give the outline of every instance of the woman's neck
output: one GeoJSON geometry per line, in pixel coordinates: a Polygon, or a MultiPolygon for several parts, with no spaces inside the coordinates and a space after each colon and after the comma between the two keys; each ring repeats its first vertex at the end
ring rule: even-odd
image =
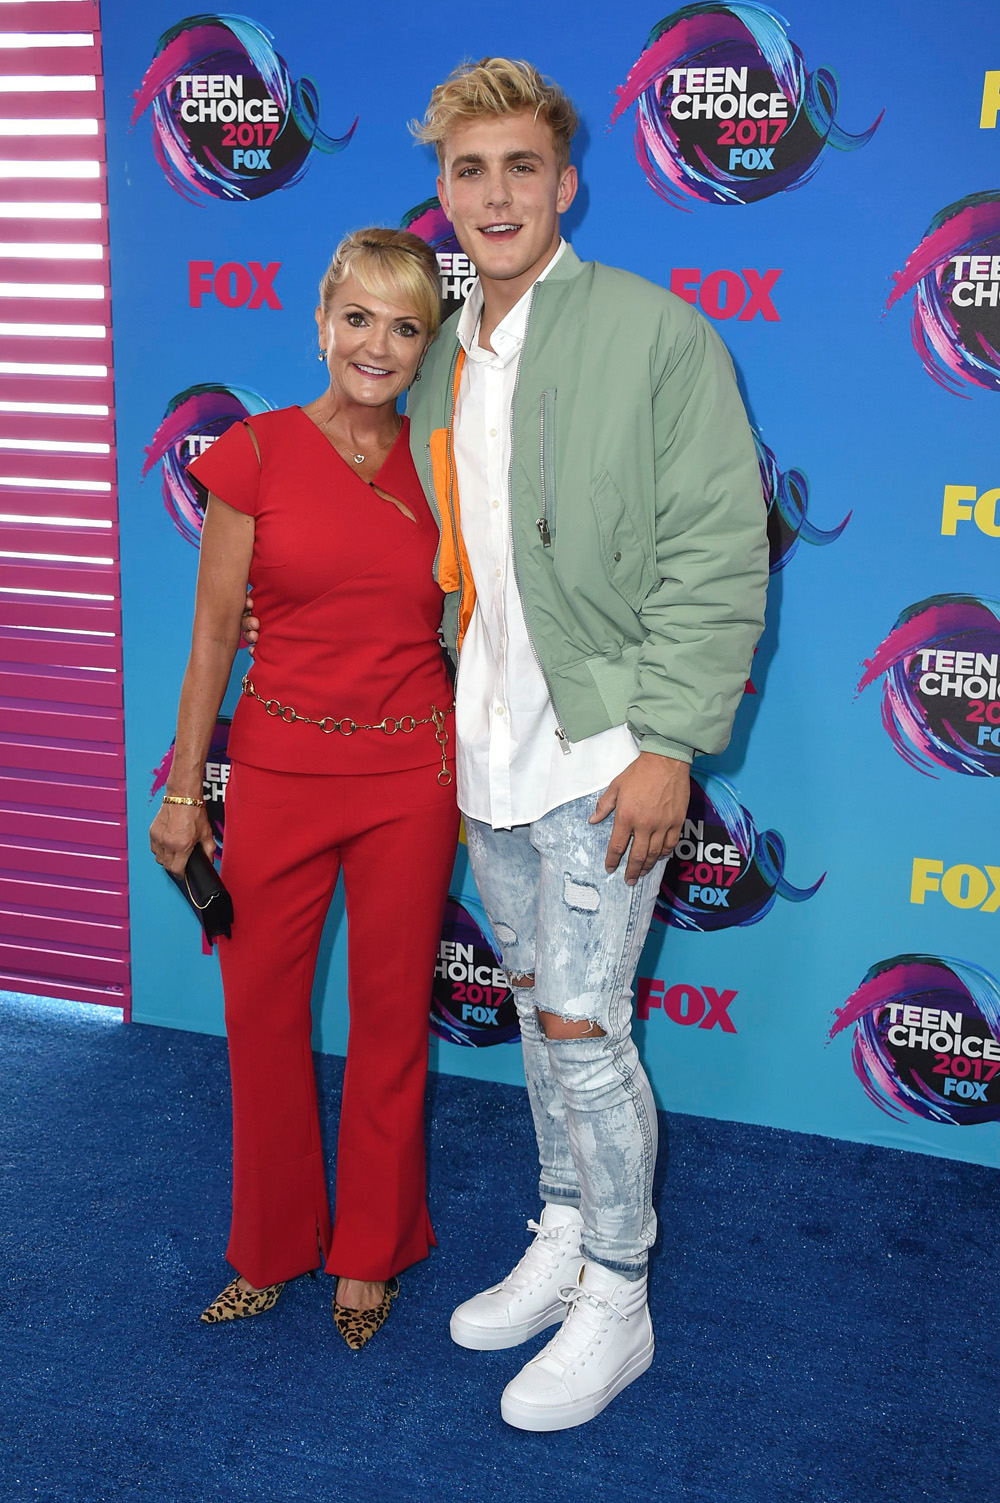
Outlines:
{"type": "Polygon", "coordinates": [[[354,402],[332,388],[316,404],[316,413],[321,422],[341,435],[354,448],[363,451],[393,439],[402,425],[394,401],[374,406],[354,402]]]}

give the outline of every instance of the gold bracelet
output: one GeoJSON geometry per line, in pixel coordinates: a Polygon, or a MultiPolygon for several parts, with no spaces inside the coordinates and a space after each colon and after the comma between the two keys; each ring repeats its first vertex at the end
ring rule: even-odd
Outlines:
{"type": "Polygon", "coordinates": [[[204,800],[188,797],[184,797],[169,795],[164,795],[162,799],[162,804],[168,804],[195,807],[204,807],[204,800]]]}

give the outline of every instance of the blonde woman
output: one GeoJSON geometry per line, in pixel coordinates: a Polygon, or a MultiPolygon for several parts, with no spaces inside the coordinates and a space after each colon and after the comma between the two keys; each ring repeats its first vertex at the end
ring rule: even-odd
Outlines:
{"type": "Polygon", "coordinates": [[[178,873],[197,842],[211,853],[212,839],[201,799],[203,762],[236,651],[248,579],[266,626],[233,721],[223,877],[235,904],[232,939],[219,941],[234,1105],[234,1197],[228,1258],[238,1275],[201,1316],[210,1324],[269,1310],[287,1281],[322,1264],[338,1278],[333,1316],[348,1345],[360,1348],[388,1317],[400,1270],[425,1257],[434,1240],[426,1204],[423,1122],[430,984],[458,828],[453,779],[452,694],[438,639],[443,597],[432,570],[439,534],[410,457],[408,421],[397,414],[397,399],[415,380],[438,327],[440,302],[435,256],[422,241],[404,232],[372,228],[346,237],[322,280],[316,322],[329,385],[317,399],[237,423],[189,468],[210,492],[203,531],[192,649],[181,695],[175,755],[163,805],[150,831],[157,861],[178,873]],[[320,934],[341,869],[344,875],[348,925],[350,1033],[339,1130],[335,1218],[330,1223],[311,1048],[311,993],[320,934]]]}

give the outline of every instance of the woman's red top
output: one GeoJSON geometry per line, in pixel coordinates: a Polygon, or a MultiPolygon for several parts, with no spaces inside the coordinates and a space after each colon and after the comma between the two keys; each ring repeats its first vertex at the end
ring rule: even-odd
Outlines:
{"type": "MultiPolygon", "coordinates": [[[[256,518],[250,582],[262,630],[250,674],[256,692],[306,715],[375,723],[386,717],[424,719],[434,706],[447,711],[453,698],[438,637],[444,598],[432,572],[439,534],[411,460],[407,419],[374,482],[409,508],[414,522],[362,480],[301,408],[289,406],[234,425],[187,469],[225,504],[256,518]],[[247,428],[252,428],[261,452],[257,453],[247,428]]],[[[235,712],[228,748],[233,759],[271,770],[319,774],[371,773],[441,764],[433,725],[421,725],[408,734],[360,730],[349,736],[269,715],[261,702],[243,695],[235,712]]],[[[454,754],[454,717],[446,716],[449,756],[454,754]]]]}

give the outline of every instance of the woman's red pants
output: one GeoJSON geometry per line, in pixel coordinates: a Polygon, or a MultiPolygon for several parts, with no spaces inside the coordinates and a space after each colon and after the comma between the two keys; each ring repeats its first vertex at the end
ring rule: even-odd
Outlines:
{"type": "Polygon", "coordinates": [[[232,1081],[234,1134],[233,1216],[227,1258],[256,1288],[285,1281],[317,1266],[320,1247],[328,1272],[365,1281],[383,1281],[426,1255],[434,1240],[426,1203],[423,1107],[427,1066],[430,990],[459,827],[453,785],[440,787],[435,766],[371,776],[298,775],[234,764],[227,792],[222,877],[234,900],[233,938],[219,941],[232,1081]],[[331,1232],[311,1041],[311,994],[321,932],[341,869],[344,874],[347,917],[350,1028],[337,1149],[335,1219],[331,1232]]]}

